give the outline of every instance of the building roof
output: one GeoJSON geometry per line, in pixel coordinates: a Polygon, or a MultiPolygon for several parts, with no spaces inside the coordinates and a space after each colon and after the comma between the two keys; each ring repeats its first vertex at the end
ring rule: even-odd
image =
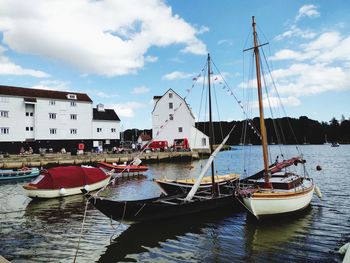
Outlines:
{"type": "Polygon", "coordinates": [[[150,135],[146,134],[142,134],[144,133],[140,134],[139,139],[140,137],[142,141],[150,141],[152,139],[150,135]]]}
{"type": "Polygon", "coordinates": [[[45,90],[41,89],[26,88],[20,87],[8,86],[0,85],[0,95],[7,95],[20,97],[33,98],[44,98],[51,99],[70,100],[72,100],[67,98],[68,93],[69,94],[75,94],[76,96],[76,101],[79,101],[92,102],[91,98],[86,94],[84,93],[80,93],[64,91],[45,90]]]}
{"type": "Polygon", "coordinates": [[[155,104],[153,109],[152,112],[153,113],[160,99],[166,95],[169,91],[171,91],[179,97],[184,103],[186,105],[189,112],[193,118],[194,120],[195,118],[192,112],[192,111],[184,98],[183,98],[177,93],[172,89],[171,88],[169,89],[161,96],[154,96],[154,100],[156,97],[158,100],[155,104]]]}
{"type": "Polygon", "coordinates": [[[93,120],[103,120],[116,121],[120,121],[119,117],[113,109],[106,109],[103,111],[98,111],[97,108],[93,108],[93,120]]]}
{"type": "Polygon", "coordinates": [[[153,99],[158,99],[162,98],[162,96],[154,96],[153,99]]]}

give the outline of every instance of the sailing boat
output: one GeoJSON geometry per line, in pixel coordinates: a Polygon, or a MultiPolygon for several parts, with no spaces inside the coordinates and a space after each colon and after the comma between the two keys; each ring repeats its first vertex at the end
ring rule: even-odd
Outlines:
{"type": "Polygon", "coordinates": [[[235,202],[234,187],[219,188],[215,181],[214,170],[214,160],[216,156],[228,139],[234,128],[234,126],[220,145],[213,152],[213,130],[211,106],[210,67],[210,55],[208,54],[207,64],[208,68],[209,127],[209,137],[211,154],[195,183],[189,192],[176,195],[161,196],[149,199],[126,201],[115,201],[91,195],[84,190],[82,190],[90,203],[96,208],[109,218],[120,221],[130,223],[136,223],[157,220],[212,210],[221,209],[225,207],[234,207],[237,203],[235,202]],[[202,191],[197,191],[205,174],[211,166],[212,187],[208,190],[202,191]]]}
{"type": "Polygon", "coordinates": [[[243,180],[238,190],[238,195],[243,201],[245,207],[258,219],[264,216],[278,215],[297,211],[305,208],[310,204],[315,187],[313,180],[305,175],[303,176],[281,170],[293,164],[303,164],[306,162],[300,157],[293,158],[270,166],[268,158],[267,136],[265,124],[262,97],[262,89],[261,84],[259,46],[257,36],[255,19],[252,16],[252,22],[254,41],[254,50],[256,69],[256,75],[259,105],[260,125],[260,129],[262,144],[264,167],[263,173],[249,177],[243,180]]]}

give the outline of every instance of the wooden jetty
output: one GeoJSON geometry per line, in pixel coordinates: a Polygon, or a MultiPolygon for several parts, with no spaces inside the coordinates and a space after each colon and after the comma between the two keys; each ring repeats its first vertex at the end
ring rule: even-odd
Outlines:
{"type": "Polygon", "coordinates": [[[88,152],[80,155],[72,155],[69,153],[64,154],[58,153],[49,153],[42,155],[38,154],[22,155],[0,155],[0,169],[9,169],[20,168],[25,166],[34,167],[43,167],[49,165],[76,165],[89,164],[97,162],[118,163],[131,162],[136,156],[144,163],[165,162],[184,161],[188,161],[200,158],[200,153],[196,152],[158,152],[144,153],[139,156],[139,152],[122,154],[116,154],[104,153],[100,154],[88,152]]]}

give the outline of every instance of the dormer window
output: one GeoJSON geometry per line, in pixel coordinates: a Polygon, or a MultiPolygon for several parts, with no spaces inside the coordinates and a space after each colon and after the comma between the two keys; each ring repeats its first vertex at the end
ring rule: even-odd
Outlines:
{"type": "Polygon", "coordinates": [[[67,98],[69,99],[76,100],[77,99],[77,95],[75,94],[67,94],[67,98]]]}

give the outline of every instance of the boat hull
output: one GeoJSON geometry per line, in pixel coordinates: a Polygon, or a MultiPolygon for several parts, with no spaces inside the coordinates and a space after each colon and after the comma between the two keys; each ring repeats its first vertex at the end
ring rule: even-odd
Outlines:
{"type": "MultiPolygon", "coordinates": [[[[188,193],[191,189],[193,185],[193,183],[183,183],[175,181],[167,181],[155,180],[155,182],[159,185],[163,192],[169,195],[184,193],[188,193]]],[[[222,187],[227,186],[231,186],[230,189],[232,189],[233,188],[235,183],[238,179],[233,179],[231,180],[223,181],[216,184],[221,188],[219,189],[225,192],[226,192],[225,188],[222,187]]],[[[201,183],[198,189],[198,191],[203,191],[210,190],[213,184],[209,183],[201,183]]]]}
{"type": "Polygon", "coordinates": [[[307,207],[310,203],[313,195],[314,189],[314,184],[312,186],[302,191],[291,193],[276,192],[274,193],[255,193],[248,197],[242,197],[244,204],[249,211],[258,219],[269,216],[275,216],[280,215],[287,214],[299,211],[307,207]]]}
{"type": "Polygon", "coordinates": [[[23,179],[28,178],[32,178],[37,176],[40,174],[40,170],[37,168],[30,168],[32,169],[24,170],[20,170],[16,171],[10,170],[0,170],[0,181],[11,180],[23,179]]]}
{"type": "Polygon", "coordinates": [[[217,209],[221,209],[225,207],[230,207],[234,208],[237,204],[233,194],[222,196],[216,198],[202,199],[203,200],[198,199],[187,202],[183,201],[186,195],[180,195],[161,197],[150,199],[131,201],[120,201],[108,200],[90,196],[91,195],[85,194],[91,204],[97,209],[109,218],[128,223],[137,223],[171,218],[208,211],[212,211],[217,209]]]}
{"type": "Polygon", "coordinates": [[[60,190],[63,188],[59,189],[28,189],[24,188],[25,191],[28,197],[35,198],[41,198],[45,199],[50,198],[54,198],[68,196],[72,195],[81,194],[81,189],[85,187],[89,189],[89,191],[92,191],[97,190],[107,185],[110,179],[110,176],[105,179],[101,181],[86,186],[82,186],[71,188],[64,188],[64,191],[60,190]]]}
{"type": "Polygon", "coordinates": [[[146,166],[127,165],[114,165],[106,163],[100,162],[99,164],[98,162],[98,167],[101,168],[105,169],[109,171],[113,170],[114,168],[115,173],[142,173],[148,170],[148,167],[146,166]]]}

